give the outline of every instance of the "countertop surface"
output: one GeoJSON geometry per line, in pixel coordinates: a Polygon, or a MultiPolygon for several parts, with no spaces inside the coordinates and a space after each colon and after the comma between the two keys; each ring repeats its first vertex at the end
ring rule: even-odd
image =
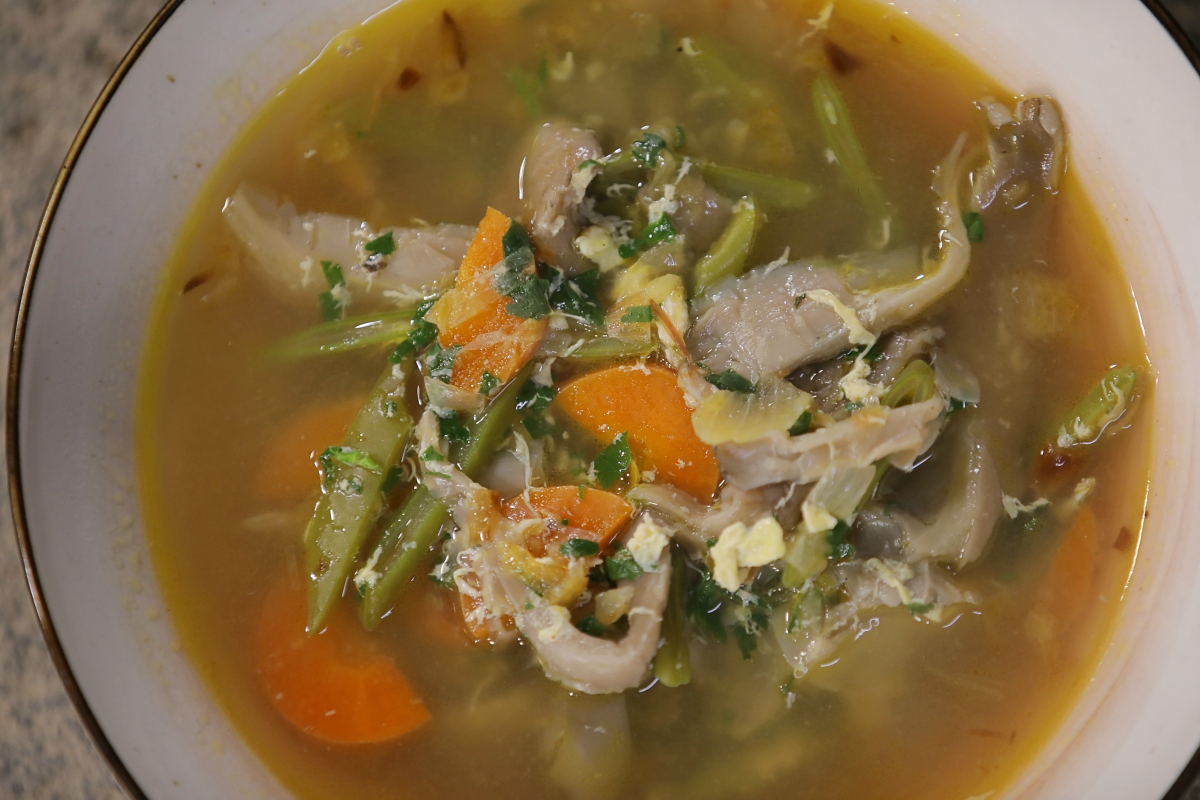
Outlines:
{"type": "MultiPolygon", "coordinates": [[[[48,193],[65,154],[90,105],[128,47],[161,5],[161,0],[0,0],[0,329],[8,337],[29,250],[48,193]]],[[[6,494],[2,494],[0,514],[0,799],[36,798],[118,800],[124,796],[82,727],[60,683],[41,638],[16,548],[6,494]]],[[[1195,40],[1200,40],[1200,0],[1166,0],[1166,4],[1195,40]]],[[[1186,800],[1200,800],[1200,784],[1189,792],[1186,800]]]]}

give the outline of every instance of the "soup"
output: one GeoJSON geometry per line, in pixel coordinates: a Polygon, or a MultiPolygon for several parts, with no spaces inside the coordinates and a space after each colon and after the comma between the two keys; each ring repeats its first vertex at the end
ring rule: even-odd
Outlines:
{"type": "Polygon", "coordinates": [[[1014,96],[887,7],[866,3],[644,1],[443,3],[406,0],[342,35],[260,111],[201,191],[166,269],[141,380],[139,450],[142,495],[157,573],[184,649],[248,742],[296,796],[467,797],[988,797],[1010,785],[1063,718],[1102,651],[1142,534],[1153,379],[1129,287],[1068,164],[1069,124],[1051,98],[1014,96]]]}

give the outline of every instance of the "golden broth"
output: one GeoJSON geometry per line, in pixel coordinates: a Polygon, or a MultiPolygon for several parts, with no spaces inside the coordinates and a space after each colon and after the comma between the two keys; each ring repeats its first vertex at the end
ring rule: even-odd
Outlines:
{"type": "MultiPolygon", "coordinates": [[[[432,713],[430,724],[389,745],[339,746],[308,737],[279,716],[260,686],[250,642],[266,592],[285,576],[300,585],[300,538],[313,501],[276,502],[263,495],[260,475],[273,443],[297,411],[365,397],[379,372],[380,350],[282,365],[261,356],[268,344],[320,321],[316,309],[283,304],[263,289],[219,211],[239,182],[271,188],[299,208],[356,216],[379,226],[420,220],[474,224],[489,204],[521,217],[517,175],[535,120],[509,79],[515,67],[536,78],[545,56],[545,86],[534,99],[546,113],[593,128],[607,149],[626,143],[643,125],[680,124],[695,151],[723,163],[814,181],[826,189],[820,202],[802,211],[772,215],[749,263],[765,264],[789,246],[794,256],[848,253],[860,248],[865,216],[825,156],[808,93],[812,70],[840,57],[821,44],[831,40],[853,61],[839,81],[871,164],[896,210],[897,239],[922,246],[937,234],[929,176],[963,130],[982,142],[977,99],[1012,95],[888,7],[839,1],[826,32],[798,47],[824,3],[675,0],[450,4],[407,0],[338,38],[259,113],[200,193],[169,263],[148,343],[139,405],[142,496],[155,565],[178,635],[198,671],[252,747],[291,790],[301,797],[628,797],[963,798],[1004,788],[1053,731],[1090,675],[1124,591],[1141,527],[1147,478],[1151,400],[1145,387],[1127,430],[1103,442],[1085,466],[1099,486],[1090,501],[1100,523],[1099,555],[1086,615],[1048,643],[1030,628],[1029,609],[1063,528],[1053,522],[1030,534],[1004,519],[987,556],[960,577],[984,602],[936,626],[901,609],[872,612],[878,623],[829,663],[799,680],[766,640],[749,663],[731,645],[693,644],[693,683],[604,698],[575,697],[544,677],[524,646],[489,653],[456,632],[452,595],[419,576],[372,637],[408,677],[432,713]],[[719,48],[730,64],[777,96],[793,140],[771,144],[780,119],[744,119],[736,97],[694,99],[697,87],[678,50],[682,36],[719,48]],[[587,764],[571,762],[556,745],[571,727],[613,718],[615,702],[627,708],[631,739],[587,764]]],[[[983,401],[971,414],[983,424],[1007,494],[1028,498],[1036,444],[1110,365],[1129,364],[1150,375],[1133,299],[1086,198],[1071,175],[1036,230],[1000,220],[976,249],[968,277],[928,318],[947,331],[942,346],[965,361],[982,380],[983,401]]]]}

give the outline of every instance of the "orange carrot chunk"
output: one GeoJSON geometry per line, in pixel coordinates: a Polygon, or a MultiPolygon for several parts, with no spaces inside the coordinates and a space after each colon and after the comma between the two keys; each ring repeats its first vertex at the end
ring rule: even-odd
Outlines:
{"type": "Polygon", "coordinates": [[[630,449],[641,470],[654,470],[658,482],[670,483],[704,502],[711,502],[720,479],[719,467],[712,449],[696,436],[691,420],[691,414],[674,374],[663,366],[621,365],[597,370],[581,376],[562,387],[554,403],[605,445],[622,432],[628,431],[630,449]]]}
{"type": "Polygon", "coordinates": [[[1043,580],[1039,595],[1039,604],[1063,629],[1079,619],[1088,606],[1094,577],[1098,545],[1097,520],[1090,506],[1084,506],[1064,535],[1043,580]]]}
{"type": "Polygon", "coordinates": [[[503,239],[512,223],[511,219],[493,208],[488,208],[456,276],[455,288],[445,294],[426,314],[425,318],[439,327],[438,342],[442,348],[462,347],[455,360],[451,380],[453,386],[477,392],[486,371],[506,384],[534,354],[546,329],[547,320],[524,319],[508,312],[507,307],[511,300],[497,292],[493,284],[492,268],[504,258],[503,239]]]}
{"type": "Polygon", "coordinates": [[[341,614],[334,614],[325,630],[310,638],[306,632],[307,598],[302,588],[280,584],[268,595],[257,629],[255,656],[258,672],[265,694],[283,716],[297,728],[313,737],[339,744],[370,744],[392,740],[421,726],[430,719],[429,711],[391,660],[375,650],[366,633],[341,614]]]}
{"type": "Polygon", "coordinates": [[[528,502],[524,495],[519,495],[506,502],[503,509],[504,516],[514,521],[538,517],[551,521],[540,542],[527,541],[530,551],[537,557],[556,552],[559,545],[568,539],[567,527],[572,528],[571,536],[597,542],[604,551],[633,515],[633,506],[619,496],[602,490],[567,485],[529,489],[528,502]]]}
{"type": "Polygon", "coordinates": [[[316,459],[327,447],[341,443],[351,423],[362,406],[364,400],[354,399],[303,410],[295,414],[273,438],[257,474],[256,485],[259,494],[266,499],[280,501],[298,498],[319,488],[320,478],[316,459]]]}

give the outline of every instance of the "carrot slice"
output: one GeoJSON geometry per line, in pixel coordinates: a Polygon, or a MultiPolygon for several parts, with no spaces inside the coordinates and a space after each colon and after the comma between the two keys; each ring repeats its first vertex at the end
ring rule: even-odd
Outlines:
{"type": "Polygon", "coordinates": [[[318,489],[320,480],[316,457],[328,447],[340,443],[363,403],[360,398],[302,410],[295,414],[273,438],[257,474],[256,487],[259,494],[268,500],[282,500],[295,499],[318,489]]]}
{"type": "Polygon", "coordinates": [[[1098,545],[1098,534],[1096,517],[1090,506],[1084,506],[1064,535],[1043,580],[1039,594],[1039,605],[1062,627],[1069,626],[1081,617],[1087,607],[1094,577],[1098,545]]]}
{"type": "Polygon", "coordinates": [[[483,374],[488,371],[503,383],[511,379],[534,354],[546,329],[547,321],[526,319],[510,314],[507,309],[510,299],[498,293],[492,283],[491,269],[504,258],[502,239],[512,223],[511,219],[493,208],[488,208],[456,276],[455,288],[444,295],[426,314],[426,318],[439,327],[438,343],[442,347],[462,346],[453,366],[451,384],[474,392],[480,388],[483,374]]]}
{"type": "Polygon", "coordinates": [[[628,431],[630,449],[642,470],[654,470],[658,481],[672,484],[705,502],[711,502],[720,479],[719,467],[712,449],[696,436],[684,395],[671,371],[659,365],[623,365],[605,368],[588,373],[564,385],[554,401],[564,412],[603,443],[608,444],[620,433],[628,431]]]}
{"type": "Polygon", "coordinates": [[[602,490],[566,485],[530,489],[527,502],[524,495],[519,495],[506,502],[503,509],[504,516],[515,521],[536,517],[540,517],[551,521],[540,541],[527,540],[527,545],[533,555],[540,557],[557,551],[557,546],[568,538],[566,527],[560,523],[565,520],[577,538],[584,538],[597,542],[603,551],[633,515],[633,506],[619,496],[602,490]]]}
{"type": "Polygon", "coordinates": [[[278,711],[299,730],[322,740],[342,744],[368,744],[392,740],[421,726],[431,718],[428,709],[390,659],[376,651],[366,633],[341,614],[335,614],[325,629],[311,638],[306,633],[307,598],[301,587],[280,583],[268,596],[258,624],[255,653],[257,667],[263,689],[278,711]]]}

